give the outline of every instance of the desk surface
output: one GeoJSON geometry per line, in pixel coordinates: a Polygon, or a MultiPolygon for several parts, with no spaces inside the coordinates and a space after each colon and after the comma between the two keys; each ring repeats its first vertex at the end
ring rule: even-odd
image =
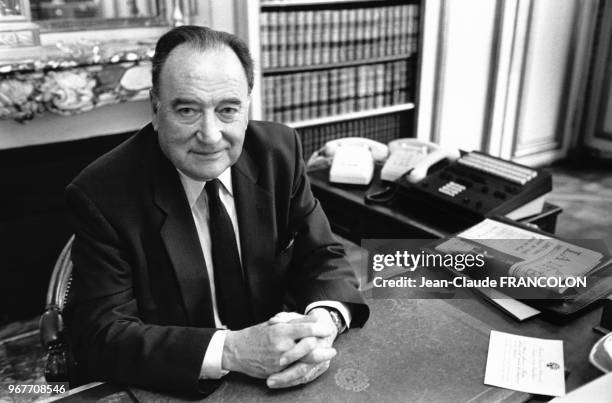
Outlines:
{"type": "MultiPolygon", "coordinates": [[[[591,329],[599,320],[601,309],[591,311],[565,325],[552,324],[536,318],[523,323],[517,323],[478,297],[474,299],[455,300],[369,299],[372,315],[365,328],[352,330],[336,341],[339,353],[326,373],[311,384],[278,391],[268,390],[263,381],[240,376],[232,376],[206,401],[223,402],[275,402],[317,401],[336,402],[379,402],[414,401],[457,402],[465,401],[484,402],[500,401],[511,402],[525,401],[527,394],[489,386],[483,384],[490,329],[531,336],[563,340],[566,368],[569,372],[566,384],[568,392],[602,374],[588,363],[588,351],[600,336],[591,329]]],[[[156,401],[170,398],[151,392],[133,389],[133,393],[139,401],[156,401]]]]}

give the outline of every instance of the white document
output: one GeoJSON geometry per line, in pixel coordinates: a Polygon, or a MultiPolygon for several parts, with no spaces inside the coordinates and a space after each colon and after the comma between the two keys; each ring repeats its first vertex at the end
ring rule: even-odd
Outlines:
{"type": "Polygon", "coordinates": [[[530,393],[553,396],[563,396],[565,392],[563,341],[543,339],[522,336],[491,330],[484,384],[530,393]]]}

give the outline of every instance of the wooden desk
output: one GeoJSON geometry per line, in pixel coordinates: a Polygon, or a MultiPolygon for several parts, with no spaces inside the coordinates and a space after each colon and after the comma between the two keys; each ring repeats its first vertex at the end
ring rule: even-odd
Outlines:
{"type": "MultiPolygon", "coordinates": [[[[269,390],[263,381],[232,373],[219,389],[205,400],[215,402],[356,402],[409,402],[414,401],[437,402],[462,402],[470,400],[476,402],[520,402],[529,398],[529,394],[488,386],[483,384],[490,329],[530,336],[564,340],[565,368],[570,372],[565,384],[568,392],[602,374],[588,363],[588,352],[600,335],[590,330],[598,322],[601,309],[591,311],[565,325],[552,324],[537,318],[520,323],[514,321],[486,302],[476,297],[472,299],[456,300],[368,299],[373,314],[364,329],[354,329],[341,336],[336,342],[339,354],[334,358],[328,371],[310,384],[283,390],[269,390]]],[[[129,393],[139,401],[191,401],[134,388],[129,388],[129,393]]]]}
{"type": "MultiPolygon", "coordinates": [[[[425,209],[409,209],[397,199],[387,204],[365,204],[365,196],[367,192],[380,190],[384,187],[379,178],[380,167],[377,167],[371,186],[334,184],[329,183],[327,169],[310,172],[309,177],[314,195],[320,202],[329,219],[333,231],[339,235],[359,245],[362,239],[391,239],[395,238],[414,239],[432,239],[444,237],[465,229],[464,225],[450,222],[425,209]]],[[[545,203],[543,213],[520,221],[537,225],[540,229],[554,234],[557,216],[561,211],[560,207],[545,203]]]]}
{"type": "MultiPolygon", "coordinates": [[[[482,402],[502,401],[507,402],[519,402],[529,398],[529,394],[483,385],[490,329],[528,336],[563,340],[566,370],[570,371],[565,384],[568,392],[602,374],[587,361],[590,349],[601,336],[592,330],[601,317],[601,308],[591,310],[564,324],[550,323],[538,317],[519,323],[474,293],[473,298],[449,300],[400,298],[392,294],[389,299],[367,299],[371,309],[371,318],[363,329],[353,329],[339,338],[335,344],[339,353],[333,360],[328,371],[310,384],[282,390],[270,390],[265,386],[265,382],[238,374],[230,374],[220,388],[205,400],[215,402],[311,402],[389,402],[406,401],[459,402],[463,401],[482,402]]],[[[329,186],[323,173],[311,175],[313,189],[318,197],[342,198],[343,202],[331,214],[337,213],[351,225],[347,230],[361,229],[348,238],[359,240],[364,234],[383,238],[402,237],[434,238],[449,235],[447,231],[424,221],[416,215],[398,211],[388,206],[368,206],[363,201],[364,187],[329,186]],[[372,227],[358,227],[368,220],[376,224],[372,227]]],[[[130,388],[129,393],[139,401],[191,401],[134,388],[130,388]]],[[[556,218],[561,209],[554,206],[547,206],[544,219],[556,218]]]]}

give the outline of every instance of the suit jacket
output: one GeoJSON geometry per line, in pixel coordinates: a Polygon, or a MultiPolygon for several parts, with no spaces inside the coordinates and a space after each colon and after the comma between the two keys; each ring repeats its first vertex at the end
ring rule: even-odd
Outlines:
{"type": "MultiPolygon", "coordinates": [[[[207,273],[193,218],[176,169],[160,150],[156,133],[150,124],[134,136],[84,169],[66,189],[67,202],[73,216],[76,236],[72,251],[74,265],[70,304],[66,311],[70,342],[81,371],[85,371],[87,379],[100,379],[153,389],[185,393],[203,391],[198,379],[206,348],[215,329],[207,273]]],[[[318,202],[312,195],[305,171],[297,134],[287,127],[277,124],[253,121],[249,123],[241,156],[232,168],[232,182],[240,232],[242,259],[256,324],[265,321],[284,308],[301,311],[312,301],[335,300],[346,303],[352,314],[352,326],[362,326],[370,313],[357,288],[357,280],[345,257],[343,248],[333,237],[327,220],[318,202]]]]}

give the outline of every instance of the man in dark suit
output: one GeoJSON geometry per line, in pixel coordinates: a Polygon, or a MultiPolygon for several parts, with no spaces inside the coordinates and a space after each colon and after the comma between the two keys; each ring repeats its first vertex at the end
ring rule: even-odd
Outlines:
{"type": "Polygon", "coordinates": [[[74,217],[76,237],[71,254],[74,264],[71,302],[66,312],[71,345],[86,379],[98,379],[181,393],[210,391],[229,370],[265,379],[269,387],[277,388],[308,382],[323,373],[336,353],[332,345],[336,335],[348,327],[362,326],[370,313],[357,288],[357,281],[340,245],[332,235],[326,217],[311,193],[296,132],[280,124],[247,121],[254,66],[245,44],[233,35],[190,25],[173,29],[159,40],[153,61],[152,122],[123,144],[87,167],[67,188],[67,200],[74,217]]]}

